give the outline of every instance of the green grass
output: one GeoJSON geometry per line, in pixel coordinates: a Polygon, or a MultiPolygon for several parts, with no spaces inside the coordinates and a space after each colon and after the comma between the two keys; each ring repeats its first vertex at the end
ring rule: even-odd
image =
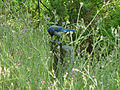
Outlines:
{"type": "MultiPolygon", "coordinates": [[[[99,90],[120,90],[120,54],[119,56],[120,50],[120,42],[117,43],[117,41],[120,37],[115,35],[119,28],[113,28],[113,33],[112,33],[115,39],[116,40],[112,40],[110,37],[106,36],[101,36],[105,34],[103,33],[98,33],[100,32],[98,31],[102,29],[97,29],[93,27],[90,32],[86,35],[85,36],[82,32],[79,36],[79,40],[77,39],[75,43],[80,45],[82,40],[88,40],[85,38],[88,38],[91,34],[93,37],[93,49],[91,54],[86,53],[87,44],[83,46],[86,47],[81,52],[77,51],[77,55],[75,56],[74,65],[68,65],[66,70],[62,70],[63,72],[64,73],[59,72],[58,74],[58,78],[54,80],[51,78],[55,77],[54,71],[51,64],[53,61],[53,57],[50,52],[50,45],[49,41],[51,40],[50,36],[47,31],[48,26],[49,28],[49,23],[46,19],[41,22],[38,28],[35,28],[36,21],[30,22],[30,16],[26,14],[27,18],[23,18],[23,15],[18,13],[19,18],[14,14],[8,16],[4,14],[1,14],[0,19],[0,73],[0,90],[19,90],[23,89],[28,90],[28,89],[33,90],[48,90],[46,89],[55,90],[94,90],[92,89],[99,90]],[[80,56],[82,53],[82,57],[80,56]],[[99,62],[98,60],[99,57],[99,62]]],[[[81,24],[77,23],[80,27],[81,27],[81,24]]],[[[102,26],[103,25],[99,26],[98,27],[98,28],[102,26]]],[[[75,44],[74,49],[76,46],[75,44]]],[[[120,34],[119,31],[118,34],[120,34]]]]}

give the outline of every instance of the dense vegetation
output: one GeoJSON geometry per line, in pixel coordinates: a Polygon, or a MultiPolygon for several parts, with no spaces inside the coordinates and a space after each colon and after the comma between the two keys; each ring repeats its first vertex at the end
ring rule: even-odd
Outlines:
{"type": "MultiPolygon", "coordinates": [[[[0,90],[6,90],[11,89],[16,90],[20,89],[43,90],[85,90],[94,90],[92,89],[99,90],[120,90],[120,34],[120,0],[37,0],[0,0],[0,90]],[[67,28],[71,28],[77,31],[74,37],[73,46],[75,49],[75,57],[74,64],[67,65],[67,68],[62,67],[63,73],[59,72],[57,78],[53,79],[55,76],[55,72],[52,68],[51,64],[53,60],[53,56],[51,54],[50,47],[50,43],[51,38],[47,31],[48,27],[54,25],[59,25],[67,28]]],[[[68,42],[64,40],[65,44],[68,42]]]]}

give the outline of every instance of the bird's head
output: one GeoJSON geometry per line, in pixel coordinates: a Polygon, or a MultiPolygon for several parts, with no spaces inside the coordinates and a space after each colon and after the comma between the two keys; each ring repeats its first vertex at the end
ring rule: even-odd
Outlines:
{"type": "Polygon", "coordinates": [[[53,27],[49,27],[48,29],[48,33],[52,36],[51,37],[54,35],[54,31],[55,32],[53,27]]]}

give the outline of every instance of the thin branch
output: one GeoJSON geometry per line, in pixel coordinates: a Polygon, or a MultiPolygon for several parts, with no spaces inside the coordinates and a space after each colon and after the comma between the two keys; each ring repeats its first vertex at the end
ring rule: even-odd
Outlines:
{"type": "Polygon", "coordinates": [[[39,5],[39,0],[38,1],[38,9],[39,17],[39,21],[38,25],[39,27],[40,19],[40,5],[39,7],[40,3],[39,5]]]}
{"type": "Polygon", "coordinates": [[[39,7],[40,3],[39,5],[39,0],[38,1],[38,8],[39,18],[40,20],[40,5],[39,7]]]}
{"type": "Polygon", "coordinates": [[[47,10],[51,12],[51,11],[48,7],[47,9],[47,5],[46,7],[43,2],[40,0],[40,2],[47,10]]]}

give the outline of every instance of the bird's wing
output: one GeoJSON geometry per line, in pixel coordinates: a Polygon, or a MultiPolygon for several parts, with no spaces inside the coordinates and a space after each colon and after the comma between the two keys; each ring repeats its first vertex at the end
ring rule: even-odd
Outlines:
{"type": "Polygon", "coordinates": [[[54,30],[57,32],[59,32],[63,31],[64,28],[61,26],[54,26],[54,30]]]}

